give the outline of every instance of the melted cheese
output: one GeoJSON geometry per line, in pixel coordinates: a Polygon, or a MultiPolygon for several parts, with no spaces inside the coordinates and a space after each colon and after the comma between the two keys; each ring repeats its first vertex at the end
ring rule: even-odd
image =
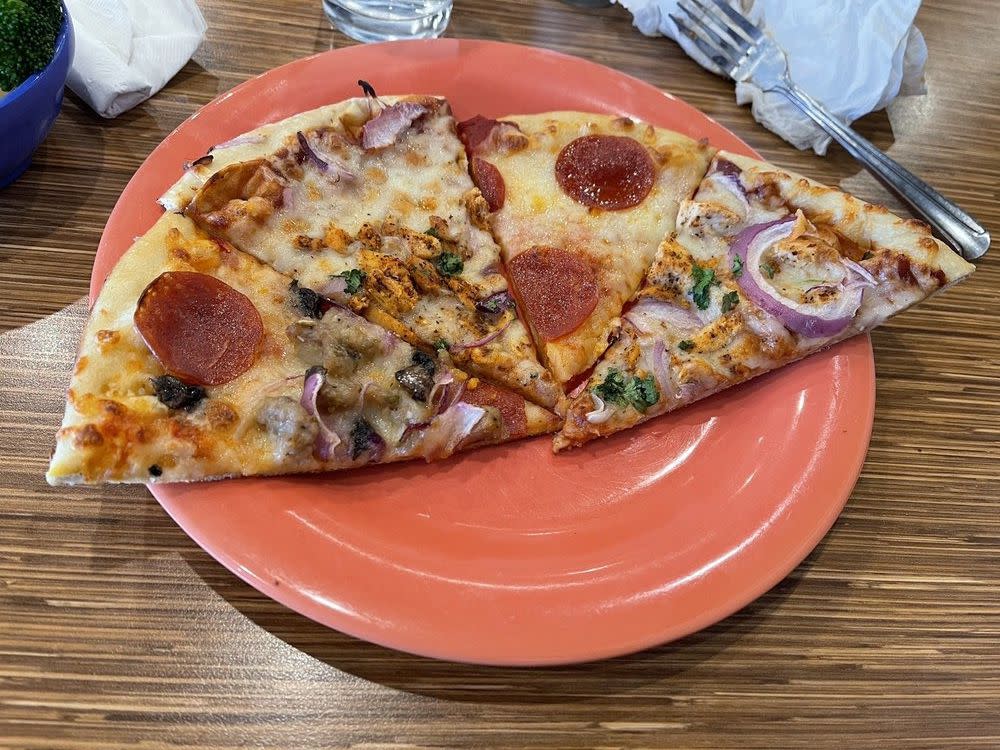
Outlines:
{"type": "MultiPolygon", "coordinates": [[[[213,163],[195,168],[167,193],[162,202],[201,211],[203,206],[213,208],[221,223],[217,229],[228,241],[311,289],[322,290],[332,276],[373,263],[362,257],[362,251],[398,255],[388,245],[387,224],[422,234],[432,227],[462,259],[462,269],[455,279],[468,291],[464,296],[448,288],[415,291],[409,282],[382,288],[374,306],[355,308],[384,325],[383,313],[398,321],[408,339],[430,347],[441,340],[460,345],[483,339],[473,302],[508,289],[499,267],[499,249],[475,207],[484,203],[469,177],[464,149],[454,132],[454,121],[442,100],[434,103],[436,111],[405,131],[393,146],[368,152],[345,139],[334,155],[340,163],[336,180],[307,158],[300,164],[288,156],[298,132],[345,134],[344,120],[364,122],[369,104],[364,100],[354,100],[273,124],[247,136],[263,140],[213,152],[213,163]],[[254,198],[224,201],[227,196],[245,196],[250,189],[277,196],[267,184],[265,168],[236,182],[219,179],[229,170],[262,155],[277,173],[289,174],[271,212],[254,217],[246,208],[254,198]]],[[[561,396],[549,373],[539,364],[526,329],[518,323],[463,363],[549,407],[561,396]]],[[[215,217],[207,211],[201,220],[210,225],[215,217]]]]}

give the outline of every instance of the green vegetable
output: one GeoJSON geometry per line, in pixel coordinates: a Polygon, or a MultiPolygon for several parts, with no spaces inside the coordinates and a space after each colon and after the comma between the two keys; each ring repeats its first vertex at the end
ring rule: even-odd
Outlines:
{"type": "Polygon", "coordinates": [[[438,271],[444,276],[454,276],[461,273],[463,269],[463,262],[460,256],[450,252],[446,251],[434,258],[433,262],[438,271]]]}
{"type": "Polygon", "coordinates": [[[694,342],[690,340],[683,340],[678,343],[678,347],[683,351],[691,351],[695,346],[694,342]]]}
{"type": "Polygon", "coordinates": [[[695,264],[692,267],[692,275],[694,284],[691,290],[692,300],[699,309],[704,310],[708,308],[710,304],[710,286],[719,284],[713,269],[704,268],[695,264]]]}
{"type": "Polygon", "coordinates": [[[733,259],[732,268],[732,272],[734,277],[738,278],[742,275],[743,267],[743,263],[740,257],[734,255],[733,259]]]}
{"type": "Polygon", "coordinates": [[[426,229],[424,233],[439,240],[443,239],[440,236],[440,235],[436,229],[432,227],[433,228],[426,229]]]}
{"type": "Polygon", "coordinates": [[[604,381],[592,389],[595,393],[604,400],[624,407],[630,406],[643,413],[651,406],[658,402],[660,395],[653,376],[642,378],[634,376],[626,376],[616,369],[610,369],[604,381]]]}
{"type": "Polygon", "coordinates": [[[769,279],[774,277],[778,270],[772,263],[766,262],[761,265],[761,270],[769,279]]]}
{"type": "Polygon", "coordinates": [[[721,309],[722,313],[727,313],[738,305],[740,300],[738,293],[735,291],[731,291],[723,296],[722,300],[721,309]]]}
{"type": "Polygon", "coordinates": [[[361,289],[364,283],[366,276],[365,272],[358,269],[349,269],[334,276],[346,279],[346,286],[345,290],[348,295],[353,295],[361,289]]]}
{"type": "Polygon", "coordinates": [[[433,343],[436,350],[442,350],[449,351],[450,347],[449,343],[443,339],[439,339],[433,343]]]}
{"type": "Polygon", "coordinates": [[[63,8],[59,0],[0,0],[0,90],[11,91],[31,75],[47,66],[53,56],[57,37],[63,21],[63,8]]]}

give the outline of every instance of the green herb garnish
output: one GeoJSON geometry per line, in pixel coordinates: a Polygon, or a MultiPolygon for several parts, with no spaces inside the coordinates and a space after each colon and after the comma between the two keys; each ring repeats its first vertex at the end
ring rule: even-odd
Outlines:
{"type": "Polygon", "coordinates": [[[695,264],[692,267],[692,275],[694,284],[691,290],[692,299],[697,307],[702,310],[708,309],[710,302],[710,286],[719,284],[713,269],[704,268],[695,264]]]}
{"type": "Polygon", "coordinates": [[[684,351],[690,351],[696,346],[692,340],[683,340],[678,343],[678,348],[684,351]]]}
{"type": "Polygon", "coordinates": [[[738,305],[740,300],[738,293],[735,291],[731,291],[723,296],[721,306],[721,310],[723,313],[727,313],[738,305]]]}
{"type": "Polygon", "coordinates": [[[430,236],[436,239],[440,240],[442,239],[436,228],[431,227],[424,232],[425,234],[430,236]]]}
{"type": "Polygon", "coordinates": [[[351,269],[335,275],[335,277],[344,278],[346,282],[345,290],[348,295],[353,295],[361,289],[364,283],[366,276],[365,272],[358,269],[351,269]]]}
{"type": "Polygon", "coordinates": [[[461,257],[451,252],[445,251],[433,259],[434,264],[438,271],[444,276],[454,276],[461,273],[464,265],[461,257]]]}
{"type": "Polygon", "coordinates": [[[604,381],[592,389],[596,394],[604,400],[624,407],[631,406],[640,412],[644,412],[651,406],[658,402],[660,395],[653,376],[642,378],[634,376],[626,376],[616,369],[611,369],[607,374],[604,381]]]}
{"type": "Polygon", "coordinates": [[[441,351],[441,350],[448,351],[450,350],[450,346],[448,342],[444,339],[439,339],[432,344],[436,350],[441,351]]]}
{"type": "Polygon", "coordinates": [[[761,271],[770,279],[774,277],[778,269],[772,264],[768,262],[764,262],[760,267],[761,271]]]}
{"type": "Polygon", "coordinates": [[[732,272],[735,278],[739,278],[742,274],[743,270],[743,262],[739,256],[734,256],[732,264],[732,272]]]}

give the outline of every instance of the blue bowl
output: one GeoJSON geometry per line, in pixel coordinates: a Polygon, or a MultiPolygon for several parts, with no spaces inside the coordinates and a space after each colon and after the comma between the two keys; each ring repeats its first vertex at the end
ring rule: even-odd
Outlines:
{"type": "Polygon", "coordinates": [[[65,82],[73,54],[74,43],[72,25],[64,6],[64,22],[57,38],[53,59],[44,69],[32,75],[0,100],[0,190],[16,180],[29,166],[33,153],[47,135],[60,110],[65,82]]]}

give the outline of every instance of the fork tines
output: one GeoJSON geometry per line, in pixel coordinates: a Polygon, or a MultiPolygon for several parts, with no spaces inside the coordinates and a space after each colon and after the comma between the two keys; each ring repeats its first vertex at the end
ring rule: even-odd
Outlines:
{"type": "Polygon", "coordinates": [[[714,64],[721,74],[729,76],[750,48],[763,37],[764,33],[724,0],[679,0],[678,7],[686,14],[687,20],[676,15],[670,14],[680,31],[690,38],[696,45],[714,64]]]}

